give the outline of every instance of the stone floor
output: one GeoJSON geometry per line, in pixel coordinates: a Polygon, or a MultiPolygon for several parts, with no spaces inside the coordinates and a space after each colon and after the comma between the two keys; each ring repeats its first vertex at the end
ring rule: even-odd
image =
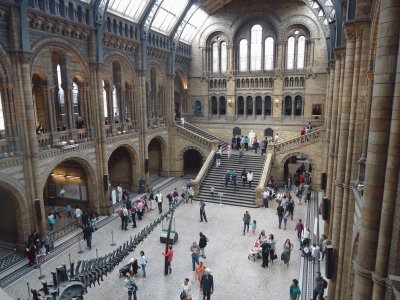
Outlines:
{"type": "MultiPolygon", "coordinates": [[[[140,269],[136,276],[139,289],[137,295],[139,300],[148,299],[179,299],[183,279],[188,276],[192,283],[193,300],[201,299],[199,292],[199,284],[194,281],[194,276],[191,265],[191,258],[189,249],[193,241],[198,241],[200,230],[210,239],[206,249],[207,259],[203,260],[207,267],[211,269],[214,279],[215,291],[212,298],[221,300],[252,299],[285,299],[289,297],[288,293],[291,280],[299,277],[300,253],[294,227],[297,219],[304,217],[304,206],[296,206],[295,211],[295,217],[293,222],[289,222],[287,230],[278,229],[275,203],[271,203],[271,208],[248,209],[253,219],[257,220],[257,228],[256,237],[251,234],[242,235],[242,217],[246,209],[239,207],[211,204],[207,204],[206,209],[208,223],[199,223],[199,209],[198,202],[192,204],[182,204],[175,213],[176,230],[179,235],[179,240],[174,246],[175,254],[172,266],[172,274],[168,276],[163,276],[164,258],[161,254],[165,249],[165,244],[161,244],[159,240],[161,225],[140,245],[138,249],[125,260],[120,266],[126,264],[131,257],[138,258],[140,249],[145,251],[148,263],[147,270],[148,278],[144,280],[140,269]],[[255,262],[248,260],[248,253],[261,229],[265,229],[267,234],[273,233],[277,241],[277,253],[279,258],[282,248],[282,244],[287,237],[296,243],[292,255],[290,264],[287,268],[279,259],[267,269],[261,268],[261,261],[255,262]]],[[[45,263],[42,268],[47,280],[51,283],[51,272],[61,263],[68,263],[70,255],[72,261],[95,257],[97,248],[99,257],[110,252],[116,247],[110,247],[112,230],[116,244],[120,245],[158,216],[158,211],[154,210],[145,215],[144,219],[138,223],[138,228],[127,231],[121,231],[119,219],[94,233],[92,251],[87,250],[83,242],[84,254],[78,254],[79,248],[77,244],[57,257],[45,263]]],[[[100,285],[89,289],[85,299],[93,300],[114,299],[127,299],[127,293],[123,285],[123,278],[118,278],[118,266],[100,285]]],[[[40,284],[37,279],[40,271],[36,270],[4,289],[14,299],[22,298],[27,299],[27,282],[33,287],[38,288],[40,284]]],[[[179,190],[183,184],[183,180],[166,189],[171,191],[175,185],[179,190]]],[[[164,202],[165,209],[168,204],[164,202]]]]}

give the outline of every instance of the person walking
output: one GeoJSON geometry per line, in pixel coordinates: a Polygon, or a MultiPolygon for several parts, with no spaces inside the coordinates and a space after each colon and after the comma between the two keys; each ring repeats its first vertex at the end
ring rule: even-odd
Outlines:
{"type": "Polygon", "coordinates": [[[210,189],[211,197],[213,200],[214,196],[215,189],[212,185],[210,189]]]}
{"type": "Polygon", "coordinates": [[[297,236],[299,240],[300,241],[301,241],[302,233],[304,229],[304,224],[302,223],[302,219],[299,219],[299,221],[296,225],[295,230],[297,232],[297,236]]]}
{"type": "Polygon", "coordinates": [[[136,228],[137,227],[136,224],[136,207],[132,205],[131,206],[131,211],[130,209],[131,214],[132,224],[132,228],[136,228]]]}
{"type": "Polygon", "coordinates": [[[251,217],[248,211],[246,211],[242,219],[244,223],[243,231],[243,235],[245,235],[246,229],[247,227],[247,234],[249,231],[249,227],[251,219],[251,217]]]}
{"type": "Polygon", "coordinates": [[[207,245],[208,241],[209,241],[207,237],[201,232],[198,234],[200,235],[199,244],[198,244],[200,248],[201,256],[202,258],[206,258],[205,251],[206,250],[204,250],[207,245]]]}
{"type": "Polygon", "coordinates": [[[128,292],[128,300],[132,300],[132,294],[133,296],[133,300],[137,300],[136,291],[137,293],[138,288],[136,284],[136,282],[133,276],[131,276],[130,272],[127,272],[126,275],[126,279],[125,277],[124,284],[125,288],[127,288],[128,292]]]}
{"type": "Polygon", "coordinates": [[[201,200],[199,206],[200,204],[200,222],[203,222],[203,218],[204,218],[204,221],[207,222],[208,222],[207,219],[205,209],[206,204],[205,203],[203,200],[201,200]]]}
{"type": "Polygon", "coordinates": [[[167,258],[167,262],[168,274],[171,274],[172,272],[171,264],[173,259],[174,251],[173,252],[173,248],[170,244],[168,252],[167,253],[163,253],[161,254],[167,258]]]}
{"type": "Polygon", "coordinates": [[[273,262],[277,257],[275,253],[276,247],[276,240],[274,238],[273,234],[270,234],[267,242],[270,246],[270,258],[272,265],[273,263],[273,262]]]}
{"type": "Polygon", "coordinates": [[[320,259],[320,260],[324,260],[324,258],[326,254],[327,245],[328,241],[327,236],[324,234],[322,234],[320,241],[320,249],[322,256],[320,259]]]}
{"type": "Polygon", "coordinates": [[[195,272],[196,264],[199,265],[200,249],[200,248],[196,242],[194,241],[191,247],[190,247],[192,262],[192,268],[195,272]]]}
{"type": "Polygon", "coordinates": [[[236,192],[237,186],[237,174],[235,169],[232,169],[230,173],[231,180],[234,187],[234,191],[236,192]]]}
{"type": "Polygon", "coordinates": [[[269,208],[269,196],[268,189],[269,188],[265,187],[263,193],[263,200],[264,208],[269,208]]]}
{"type": "Polygon", "coordinates": [[[252,225],[252,231],[254,236],[255,236],[256,228],[257,227],[256,222],[257,224],[256,220],[253,220],[252,225]]]}
{"type": "Polygon", "coordinates": [[[54,209],[54,216],[55,220],[57,216],[58,215],[60,219],[62,218],[60,214],[58,206],[55,206],[54,209]]]}
{"type": "Polygon", "coordinates": [[[224,176],[225,183],[225,187],[227,187],[230,180],[230,174],[229,170],[227,170],[224,176]]]}
{"type": "Polygon", "coordinates": [[[242,181],[243,185],[244,188],[247,182],[247,173],[245,169],[244,168],[241,174],[242,181]]]}
{"type": "Polygon", "coordinates": [[[265,268],[268,267],[268,260],[270,252],[270,243],[269,245],[268,240],[264,240],[261,244],[260,246],[262,249],[262,263],[261,267],[265,268]]]}
{"type": "Polygon", "coordinates": [[[123,204],[121,211],[122,209],[122,213],[121,220],[122,220],[121,225],[122,230],[127,230],[128,222],[128,211],[125,204],[124,206],[123,204]]]}
{"type": "Polygon", "coordinates": [[[232,144],[229,143],[227,146],[227,149],[228,159],[230,159],[230,156],[232,148],[232,144]]]}
{"type": "Polygon", "coordinates": [[[216,167],[219,167],[221,163],[221,155],[220,150],[217,150],[216,154],[215,152],[216,167]]]}
{"type": "Polygon", "coordinates": [[[252,188],[253,174],[251,170],[247,173],[247,181],[249,185],[250,188],[252,188]]]}
{"type": "Polygon", "coordinates": [[[242,145],[239,149],[239,158],[238,156],[239,163],[242,163],[244,155],[244,151],[242,145]]]}
{"type": "Polygon", "coordinates": [[[322,300],[324,295],[324,291],[327,287],[327,281],[322,277],[320,272],[316,272],[315,285],[314,284],[313,296],[313,300],[318,300],[316,299],[322,300]]]}
{"type": "Polygon", "coordinates": [[[142,177],[139,182],[140,191],[140,195],[141,194],[145,193],[145,187],[146,183],[144,177],[142,177]]]}
{"type": "Polygon", "coordinates": [[[189,278],[185,278],[184,281],[181,286],[182,286],[182,291],[180,297],[181,300],[192,300],[191,289],[191,283],[189,282],[189,278]]]}
{"type": "Polygon", "coordinates": [[[82,222],[81,221],[82,213],[81,209],[77,206],[75,212],[76,225],[79,227],[81,227],[82,222]]]}
{"type": "Polygon", "coordinates": [[[137,260],[138,264],[141,266],[143,274],[143,277],[145,280],[147,275],[146,270],[147,262],[144,251],[140,251],[140,256],[137,260]]]}
{"type": "Polygon", "coordinates": [[[290,300],[299,300],[301,295],[301,293],[300,289],[298,285],[298,281],[297,279],[293,279],[292,281],[292,285],[290,287],[290,300]]]}
{"type": "Polygon", "coordinates": [[[283,249],[282,256],[281,258],[286,266],[288,266],[289,265],[290,257],[291,252],[293,248],[293,244],[290,241],[290,239],[286,239],[286,240],[283,245],[283,249]]]}
{"type": "Polygon", "coordinates": [[[282,219],[283,221],[284,211],[285,211],[282,205],[283,204],[279,204],[277,208],[277,212],[276,214],[278,215],[279,229],[281,229],[282,219]]]}
{"type": "Polygon", "coordinates": [[[90,224],[84,228],[83,231],[84,236],[84,240],[86,240],[87,246],[89,250],[91,250],[92,240],[92,234],[94,231],[93,227],[90,224]]]}
{"type": "Polygon", "coordinates": [[[156,199],[159,211],[159,214],[163,213],[162,212],[162,204],[163,200],[162,193],[158,190],[156,195],[156,199]]]}
{"type": "Polygon", "coordinates": [[[72,207],[70,203],[68,203],[66,207],[67,215],[68,218],[72,218],[72,207]]]}
{"type": "Polygon", "coordinates": [[[48,216],[48,221],[50,229],[50,231],[53,231],[54,230],[54,226],[56,223],[56,221],[54,216],[51,211],[50,213],[49,211],[48,216]]]}
{"type": "Polygon", "coordinates": [[[188,188],[188,201],[187,201],[188,203],[190,198],[190,202],[193,203],[193,198],[195,193],[193,188],[194,187],[190,186],[188,188]]]}
{"type": "Polygon", "coordinates": [[[203,300],[210,300],[211,298],[211,294],[213,294],[214,290],[214,286],[213,277],[211,274],[211,270],[207,268],[204,272],[203,277],[202,275],[200,286],[203,296],[203,300]]]}

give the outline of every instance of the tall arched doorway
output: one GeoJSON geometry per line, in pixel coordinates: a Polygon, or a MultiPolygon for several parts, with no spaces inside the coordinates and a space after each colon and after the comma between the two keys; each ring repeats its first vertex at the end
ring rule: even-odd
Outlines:
{"type": "Polygon", "coordinates": [[[18,226],[22,226],[17,221],[22,217],[17,215],[18,209],[16,194],[15,196],[8,190],[0,187],[0,229],[0,241],[5,242],[11,246],[15,247],[15,245],[18,241],[22,241],[23,237],[19,237],[18,230],[18,226]]]}
{"type": "Polygon", "coordinates": [[[153,178],[157,176],[161,176],[162,166],[162,149],[161,142],[157,139],[155,138],[150,141],[148,148],[148,151],[149,163],[148,163],[150,179],[152,180],[153,178]]]}
{"type": "Polygon", "coordinates": [[[290,156],[286,159],[286,160],[284,164],[284,184],[285,186],[290,175],[293,179],[294,174],[300,174],[300,170],[304,170],[308,172],[312,171],[312,162],[306,156],[301,154],[302,153],[297,153],[290,156]]]}
{"type": "MultiPolygon", "coordinates": [[[[121,183],[122,188],[127,190],[132,191],[135,180],[133,177],[133,160],[130,154],[127,149],[123,147],[119,147],[112,153],[109,159],[108,164],[109,177],[112,187],[116,186],[121,183]]],[[[139,181],[138,177],[136,181],[139,181]]]]}
{"type": "Polygon", "coordinates": [[[46,181],[43,193],[44,203],[46,212],[51,211],[53,206],[59,206],[61,212],[69,203],[73,208],[78,207],[86,210],[95,203],[90,203],[92,191],[92,187],[89,183],[94,181],[90,177],[85,166],[79,162],[73,159],[68,159],[57,165],[51,172],[46,181]]]}
{"type": "Polygon", "coordinates": [[[186,177],[195,178],[200,170],[203,164],[203,159],[199,151],[192,149],[188,149],[190,150],[185,151],[183,158],[184,164],[183,162],[184,176],[186,177]]]}

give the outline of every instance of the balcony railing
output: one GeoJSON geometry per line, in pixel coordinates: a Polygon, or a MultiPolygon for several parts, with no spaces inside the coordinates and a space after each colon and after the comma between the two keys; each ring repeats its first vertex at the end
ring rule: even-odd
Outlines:
{"type": "Polygon", "coordinates": [[[283,142],[278,143],[274,145],[274,150],[275,154],[279,154],[288,151],[292,150],[305,145],[317,142],[321,140],[322,130],[323,129],[314,129],[313,131],[307,134],[296,137],[283,142]]]}
{"type": "Polygon", "coordinates": [[[6,139],[0,139],[0,158],[6,158],[15,155],[13,151],[12,152],[11,143],[6,139]]]}

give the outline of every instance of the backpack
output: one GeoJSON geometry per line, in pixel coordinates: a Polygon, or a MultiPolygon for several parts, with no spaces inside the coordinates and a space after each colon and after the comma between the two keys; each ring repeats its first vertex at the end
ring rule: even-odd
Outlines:
{"type": "Polygon", "coordinates": [[[321,279],[322,281],[322,285],[323,289],[326,289],[328,285],[327,281],[323,278],[321,279]]]}
{"type": "Polygon", "coordinates": [[[180,295],[180,299],[182,299],[183,300],[187,298],[186,292],[184,291],[182,291],[180,295]]]}

